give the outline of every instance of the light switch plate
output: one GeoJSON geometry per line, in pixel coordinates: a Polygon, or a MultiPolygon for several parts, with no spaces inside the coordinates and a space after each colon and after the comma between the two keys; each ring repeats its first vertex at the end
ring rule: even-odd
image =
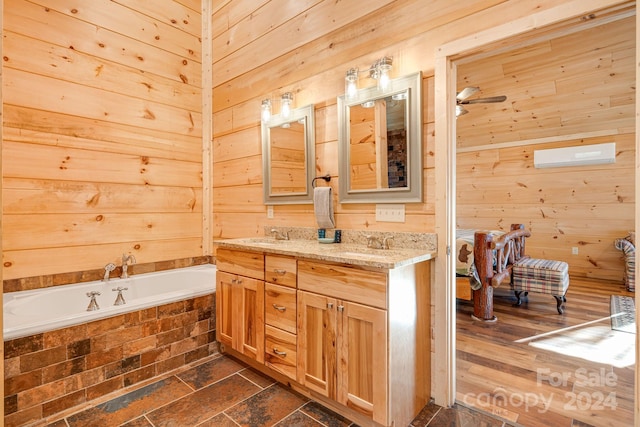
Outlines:
{"type": "Polygon", "coordinates": [[[274,209],[272,205],[269,205],[267,208],[267,218],[269,219],[273,219],[274,217],[274,209]]]}
{"type": "Polygon", "coordinates": [[[405,223],[405,204],[376,204],[376,222],[394,222],[405,223]]]}

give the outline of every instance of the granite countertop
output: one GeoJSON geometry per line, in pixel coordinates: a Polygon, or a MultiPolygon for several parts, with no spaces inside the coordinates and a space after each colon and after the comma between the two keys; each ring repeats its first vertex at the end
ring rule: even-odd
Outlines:
{"type": "Polygon", "coordinates": [[[322,243],[313,238],[315,231],[299,233],[296,229],[277,228],[281,232],[288,232],[291,240],[277,240],[272,237],[253,237],[219,240],[213,242],[219,247],[292,256],[301,258],[378,268],[391,269],[432,259],[436,256],[435,235],[430,233],[366,233],[367,235],[374,234],[378,237],[383,236],[393,236],[390,249],[378,249],[368,248],[366,244],[366,235],[347,230],[343,231],[343,243],[322,243]]]}

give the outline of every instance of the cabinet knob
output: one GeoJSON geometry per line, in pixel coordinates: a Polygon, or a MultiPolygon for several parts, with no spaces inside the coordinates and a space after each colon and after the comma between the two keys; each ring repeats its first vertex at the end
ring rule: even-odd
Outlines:
{"type": "Polygon", "coordinates": [[[344,306],[340,305],[337,307],[337,309],[339,312],[343,312],[344,308],[344,306]]]}
{"type": "Polygon", "coordinates": [[[284,269],[274,269],[274,272],[277,274],[281,275],[285,275],[287,271],[284,269]]]}
{"type": "Polygon", "coordinates": [[[286,357],[287,352],[279,351],[275,346],[273,349],[273,353],[281,357],[286,357]]]}
{"type": "Polygon", "coordinates": [[[280,311],[280,312],[284,312],[286,311],[286,307],[284,306],[280,306],[274,303],[275,304],[272,304],[274,309],[280,311]]]}
{"type": "Polygon", "coordinates": [[[328,309],[332,309],[333,307],[333,303],[327,303],[327,307],[328,309]]]}

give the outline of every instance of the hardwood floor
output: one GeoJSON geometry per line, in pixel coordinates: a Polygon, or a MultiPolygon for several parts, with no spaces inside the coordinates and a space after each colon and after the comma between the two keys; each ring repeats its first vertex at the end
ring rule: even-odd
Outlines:
{"type": "Polygon", "coordinates": [[[527,426],[612,426],[633,425],[635,334],[611,330],[610,309],[610,294],[634,296],[620,285],[571,278],[564,315],[557,314],[555,300],[551,295],[529,294],[520,307],[514,307],[515,298],[508,288],[496,289],[494,311],[498,318],[496,323],[485,323],[472,320],[473,307],[470,301],[457,300],[457,402],[491,413],[512,424],[527,426]]]}

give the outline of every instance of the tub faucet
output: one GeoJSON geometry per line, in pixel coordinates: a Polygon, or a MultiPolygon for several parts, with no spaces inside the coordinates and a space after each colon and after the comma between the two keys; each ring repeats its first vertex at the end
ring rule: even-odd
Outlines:
{"type": "Polygon", "coordinates": [[[100,292],[96,291],[86,292],[86,296],[90,298],[90,302],[86,310],[87,311],[94,311],[99,310],[99,306],[96,300],[96,296],[100,295],[100,292]]]}
{"type": "Polygon", "coordinates": [[[136,260],[133,254],[123,254],[122,257],[122,270],[121,279],[126,279],[129,277],[128,270],[129,262],[131,262],[131,264],[136,264],[136,260]]]}
{"type": "Polygon", "coordinates": [[[110,277],[110,273],[114,270],[115,270],[116,266],[114,263],[107,263],[104,268],[105,272],[102,281],[109,281],[110,277]]]}
{"type": "Polygon", "coordinates": [[[122,305],[126,303],[122,294],[123,289],[124,290],[128,290],[128,288],[126,287],[122,287],[118,286],[120,287],[114,288],[113,287],[112,291],[117,291],[118,292],[114,305],[119,306],[117,305],[122,305]]]}

